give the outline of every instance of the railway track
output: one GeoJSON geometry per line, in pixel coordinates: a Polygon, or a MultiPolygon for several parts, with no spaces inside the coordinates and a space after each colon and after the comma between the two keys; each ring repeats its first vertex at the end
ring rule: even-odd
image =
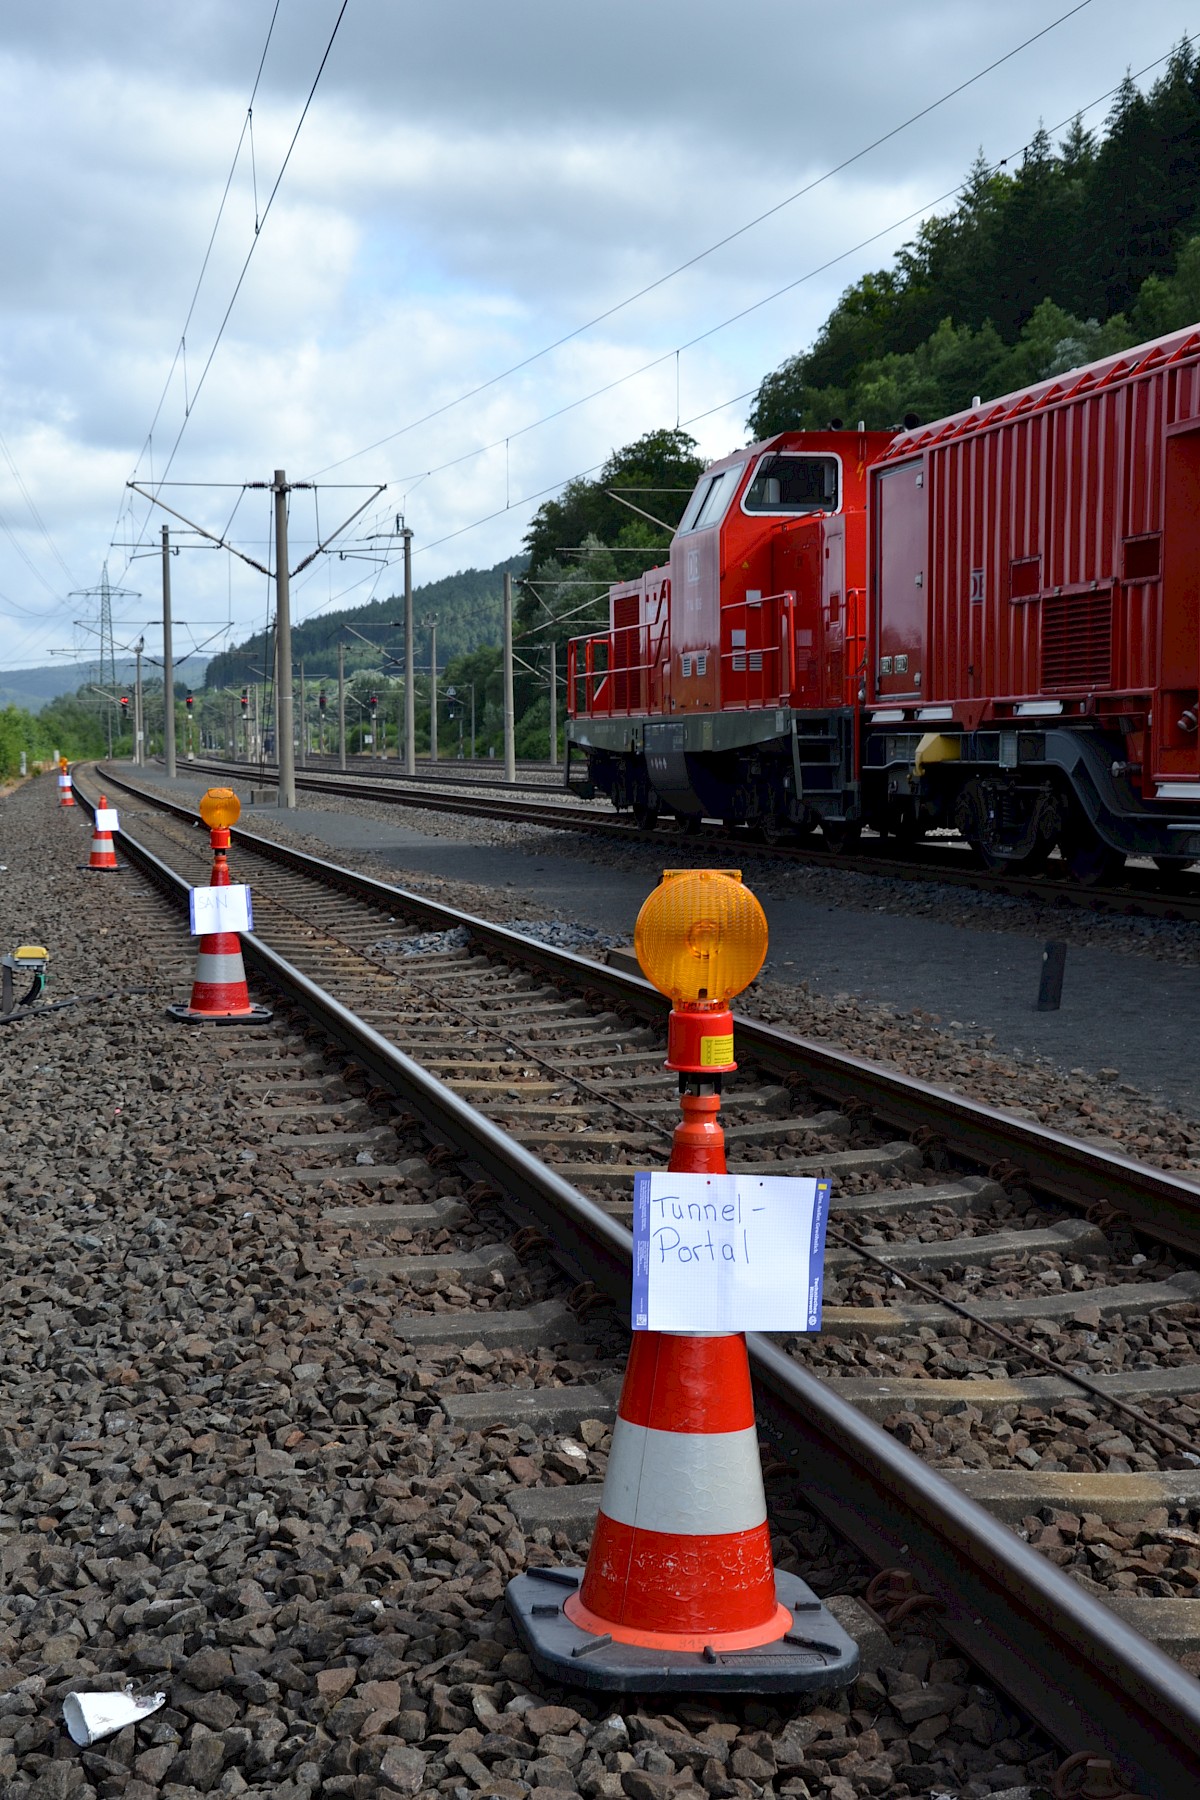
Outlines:
{"type": "MultiPolygon", "coordinates": [[[[1025,876],[979,868],[966,845],[946,842],[914,844],[900,857],[886,840],[864,839],[854,851],[831,852],[818,837],[815,848],[798,841],[768,841],[708,819],[699,830],[680,835],[670,828],[643,828],[605,803],[574,799],[546,803],[534,797],[549,784],[534,781],[526,785],[526,798],[516,799],[509,784],[466,779],[462,786],[503,789],[500,794],[443,791],[457,784],[455,775],[434,780],[422,772],[415,784],[397,774],[385,779],[373,772],[349,773],[297,770],[297,790],[378,801],[423,810],[530,825],[549,830],[581,831],[616,842],[685,842],[691,854],[701,846],[796,864],[840,869],[893,881],[935,882],[1096,912],[1200,922],[1200,873],[1179,872],[1168,879],[1149,866],[1128,866],[1119,884],[1083,886],[1055,873],[1055,862],[1044,875],[1025,876]]],[[[268,787],[278,784],[276,771],[218,762],[192,762],[191,772],[268,787]]]]}
{"type": "MultiPolygon", "coordinates": [[[[732,1166],[829,1173],[836,1194],[824,1328],[819,1340],[755,1340],[752,1353],[763,1424],[790,1462],[802,1459],[804,1496],[879,1568],[900,1568],[938,1605],[950,1636],[1063,1743],[1103,1742],[1151,1793],[1178,1794],[1181,1769],[1200,1772],[1199,1604],[1200,1457],[1194,1449],[1200,1402],[1200,1191],[1189,1183],[750,1021],[739,1022],[741,1069],[724,1105],[732,1166]]],[[[621,1306],[628,1297],[628,1200],[635,1168],[664,1162],[675,1096],[661,1069],[664,1004],[644,982],[237,831],[235,873],[254,886],[257,931],[246,939],[249,964],[291,994],[439,1139],[452,1145],[545,1237],[550,1253],[621,1306]]],[[[124,846],[175,894],[207,875],[207,852],[188,811],[124,786],[124,846]]],[[[367,1165],[338,1140],[318,1146],[300,1180],[317,1192],[386,1190],[404,1175],[386,1156],[367,1165]]],[[[584,1481],[522,1499],[522,1525],[585,1538],[599,1487],[584,1481]]],[[[496,1245],[469,1266],[472,1277],[509,1276],[512,1255],[496,1245]]],[[[587,1398],[601,1424],[611,1416],[612,1395],[587,1398]]],[[[397,1259],[383,1257],[373,1273],[394,1276],[397,1259]]]]}

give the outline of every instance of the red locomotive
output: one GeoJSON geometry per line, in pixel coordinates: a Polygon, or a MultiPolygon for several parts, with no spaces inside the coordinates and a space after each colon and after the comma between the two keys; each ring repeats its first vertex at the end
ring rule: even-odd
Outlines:
{"type": "Polygon", "coordinates": [[[668,810],[687,826],[713,815],[768,836],[820,827],[834,848],[854,840],[864,825],[903,840],[955,826],[991,866],[1036,869],[1058,845],[1076,879],[1097,880],[1134,853],[1180,869],[1200,853],[1200,328],[1172,335],[930,425],[894,434],[836,430],[779,434],[711,465],[696,488],[671,545],[669,565],[610,590],[610,630],[571,641],[568,663],[568,780],[578,756],[587,762],[583,791],[604,793],[646,825],[668,810]]]}

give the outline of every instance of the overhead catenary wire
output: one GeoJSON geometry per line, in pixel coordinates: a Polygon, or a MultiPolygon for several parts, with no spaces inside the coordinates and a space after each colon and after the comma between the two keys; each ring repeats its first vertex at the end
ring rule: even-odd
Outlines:
{"type": "MultiPolygon", "coordinates": [[[[151,478],[151,486],[161,486],[173,463],[200,393],[203,388],[247,274],[261,235],[278,193],[350,1],[343,0],[299,118],[260,217],[214,339],[192,392],[190,409],[185,415],[157,483],[151,478]]],[[[134,551],[141,546],[146,528],[144,524],[134,545],[134,551]]]]}
{"type": "MultiPolygon", "coordinates": [[[[426,481],[503,447],[505,452],[506,511],[523,503],[511,499],[508,447],[510,443],[679,358],[681,353],[696,346],[791,292],[896,231],[928,215],[963,192],[967,183],[959,181],[951,188],[814,267],[688,339],[581,395],[485,444],[460,453],[420,473],[419,481],[426,481]]],[[[1057,131],[1114,97],[1120,90],[1120,82],[1070,113],[1050,129],[1057,131]]],[[[1002,169],[1029,150],[1028,141],[990,165],[994,173],[1002,169]]],[[[1174,51],[1168,51],[1136,71],[1129,79],[1138,79],[1167,62],[1174,51]]],[[[676,430],[723,410],[723,406],[708,409],[680,423],[677,409],[676,430]]],[[[351,455],[317,473],[325,473],[353,459],[351,455]]],[[[488,522],[498,515],[490,514],[479,523],[488,522]]],[[[758,392],[754,388],[740,399],[758,392]]]]}
{"type": "MultiPolygon", "coordinates": [[[[154,432],[173,379],[204,280],[252,116],[253,103],[258,90],[279,11],[280,0],[276,0],[241,130],[185,318],[180,334],[180,348],[171,364],[142,449],[134,465],[135,471],[140,465],[142,458],[150,449],[154,432]]],[[[123,492],[118,522],[128,503],[123,492]]],[[[256,236],[257,232],[257,195],[255,191],[256,217],[256,236]]],[[[190,405],[185,411],[190,414],[190,405]]]]}
{"type": "Polygon", "coordinates": [[[618,314],[812,192],[927,117],[1091,5],[1094,0],[1077,0],[1076,4],[982,68],[778,202],[560,337],[414,421],[314,472],[318,476],[380,448],[493,387],[618,314]]]}
{"type": "MultiPolygon", "coordinates": [[[[768,304],[773,300],[790,291],[802,281],[812,278],[819,271],[813,270],[798,278],[793,282],[787,284],[783,287],[775,290],[771,293],[752,303],[749,307],[741,309],[739,312],[711,327],[706,331],[689,340],[687,344],[682,346],[677,346],[672,350],[664,353],[663,357],[655,359],[655,363],[668,360],[673,356],[677,358],[680,349],[690,347],[702,341],[707,337],[735,322],[757,308],[768,304]]],[[[461,527],[455,531],[447,533],[440,537],[434,539],[418,548],[417,555],[430,550],[470,530],[501,516],[499,512],[492,512],[468,525],[461,527]]],[[[613,386],[619,385],[620,381],[633,379],[647,368],[655,365],[649,364],[638,370],[631,371],[625,376],[619,378],[614,383],[606,384],[604,388],[596,390],[596,395],[585,396],[580,400],[572,402],[566,407],[555,409],[554,413],[547,415],[547,421],[551,418],[561,416],[562,412],[568,410],[572,407],[583,404],[587,399],[595,397],[601,393],[611,391],[613,386]]],[[[510,493],[506,495],[506,507],[502,510],[507,511],[524,506],[544,497],[549,493],[553,492],[563,484],[560,482],[553,484],[549,487],[540,489],[536,494],[529,495],[517,500],[513,501],[510,493]]],[[[691,424],[697,422],[738,402],[734,401],[724,402],[719,406],[707,408],[701,412],[694,415],[684,423],[691,424]]],[[[843,257],[853,254],[865,244],[873,241],[884,233],[879,233],[870,238],[862,240],[859,245],[854,246],[848,251],[842,253],[843,257]]],[[[506,437],[509,439],[526,431],[533,429],[535,425],[544,421],[534,421],[528,425],[520,428],[515,432],[509,432],[506,437]]],[[[895,222],[887,229],[892,230],[918,216],[917,212],[906,214],[904,219],[895,222]]],[[[365,584],[368,578],[364,577],[361,581],[357,581],[349,585],[346,589],[342,590],[343,594],[351,592],[365,584]]],[[[935,201],[928,204],[931,206],[936,206],[960,190],[957,188],[949,191],[946,195],[941,196],[935,201]]],[[[594,472],[595,469],[602,465],[594,464],[587,470],[581,471],[579,475],[568,479],[580,478],[594,472]]],[[[842,258],[834,258],[828,263],[821,265],[822,269],[828,268],[835,262],[842,258]]],[[[475,455],[483,454],[487,446],[466,454],[475,455]]],[[[1067,19],[1074,12],[1083,9],[1077,7],[1062,17],[1067,19]]],[[[996,166],[1001,166],[1010,159],[1004,157],[996,166]]],[[[380,578],[378,574],[374,578],[372,591],[380,578]]],[[[465,459],[461,458],[455,458],[452,463],[443,466],[453,466],[453,463],[465,459]]],[[[1018,46],[1009,55],[1015,55],[1022,46],[1018,46]]],[[[426,479],[428,474],[433,472],[427,472],[418,479],[426,479]]],[[[328,468],[336,468],[339,464],[331,464],[328,468]]],[[[1147,69],[1156,66],[1155,64],[1148,64],[1147,69]]],[[[1093,101],[1089,105],[1097,105],[1099,101],[1093,101]]],[[[327,605],[332,603],[332,599],[324,603],[327,605]]],[[[1049,25],[1044,30],[1053,29],[1049,25]]],[[[1034,36],[1044,35],[1044,31],[1034,36]]],[[[1100,98],[1108,98],[1107,94],[1100,98]]],[[[748,397],[744,395],[737,398],[743,398],[748,397]]],[[[497,440],[498,443],[507,440],[497,440]]],[[[896,131],[902,128],[897,126],[896,131]]],[[[1138,74],[1147,72],[1143,70],[1138,74]]],[[[928,210],[924,207],[921,211],[928,210]]],[[[862,153],[866,154],[866,148],[862,153]]],[[[752,389],[748,393],[756,391],[752,389]]],[[[765,214],[761,217],[770,216],[765,214]]],[[[997,66],[993,64],[988,67],[997,66]]],[[[1006,60],[1002,57],[1001,61],[1006,60]]],[[[341,459],[345,461],[350,459],[341,459]]],[[[787,203],[779,203],[782,205],[787,203]]]]}
{"type": "MultiPolygon", "coordinates": [[[[962,182],[856,243],[824,263],[776,289],[690,339],[678,348],[689,348],[779,298],[871,244],[961,194],[966,184],[962,182]]],[[[544,499],[574,480],[584,480],[604,466],[600,461],[513,501],[507,492],[505,506],[414,548],[417,557],[509,513],[544,499]]],[[[507,435],[511,439],[549,421],[671,359],[677,352],[671,350],[594,391],[507,435]]],[[[373,595],[383,572],[380,568],[372,577],[364,576],[325,598],[309,617],[315,616],[370,582],[373,595]]],[[[686,428],[748,399],[759,390],[754,387],[716,405],[707,407],[685,419],[676,428],[686,428]]],[[[448,468],[498,447],[508,439],[500,439],[409,478],[416,486],[448,468]]],[[[1056,132],[1114,96],[1122,84],[1117,84],[1071,112],[1050,129],[1056,132]]],[[[1173,49],[1148,62],[1125,79],[1139,79],[1168,60],[1173,49]]],[[[1028,149],[1028,141],[992,163],[993,170],[1000,170],[1028,149]]],[[[335,463],[327,466],[330,470],[342,465],[335,463]]]]}
{"type": "MultiPolygon", "coordinates": [[[[685,341],[679,348],[691,348],[782,297],[843,261],[916,220],[921,219],[964,192],[968,181],[962,181],[823,262],[685,341]]],[[[605,465],[598,461],[586,468],[508,504],[414,549],[414,556],[428,551],[497,519],[506,513],[545,498],[573,481],[586,479],[605,465]]],[[[1050,129],[1056,132],[1115,96],[1126,79],[1137,80],[1164,64],[1174,52],[1174,48],[1154,59],[1081,107],[1075,108],[1050,129]]],[[[603,393],[608,392],[669,361],[675,353],[670,350],[612,380],[602,388],[547,415],[546,422],[603,393]]],[[[757,387],[731,400],[693,415],[681,423],[683,429],[758,393],[757,387]]],[[[989,165],[996,173],[1029,149],[1029,140],[989,165]]],[[[454,461],[468,460],[465,456],[454,461]]],[[[484,454],[482,449],[473,454],[484,454]]],[[[426,472],[431,476],[438,471],[426,472]]]]}

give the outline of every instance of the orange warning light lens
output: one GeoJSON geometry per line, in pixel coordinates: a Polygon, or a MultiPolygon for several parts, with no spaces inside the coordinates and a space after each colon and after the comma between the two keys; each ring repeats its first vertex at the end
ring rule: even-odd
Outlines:
{"type": "Polygon", "coordinates": [[[664,871],[661,883],[642,905],[635,928],[635,950],[645,978],[676,1003],[723,1004],[753,982],[765,959],[769,933],[761,904],[742,883],[740,870],[664,871]]]}
{"type": "Polygon", "coordinates": [[[227,788],[214,788],[207,791],[199,803],[200,817],[210,829],[229,828],[235,824],[240,816],[240,802],[234,792],[227,788]]]}

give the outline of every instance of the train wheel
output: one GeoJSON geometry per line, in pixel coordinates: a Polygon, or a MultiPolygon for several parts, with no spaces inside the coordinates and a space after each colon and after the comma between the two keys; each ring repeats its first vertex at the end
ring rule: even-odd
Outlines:
{"type": "Polygon", "coordinates": [[[855,821],[836,821],[824,820],[822,824],[822,833],[827,850],[834,856],[852,854],[857,848],[861,837],[862,827],[860,823],[855,821]]]}
{"type": "Polygon", "coordinates": [[[762,817],[751,829],[751,835],[764,844],[770,846],[778,844],[788,832],[788,827],[775,814],[762,817]]]}
{"type": "Polygon", "coordinates": [[[1124,853],[1113,849],[1089,827],[1076,829],[1065,837],[1060,847],[1071,878],[1080,885],[1089,887],[1100,886],[1119,878],[1126,859],[1124,853]]]}
{"type": "Polygon", "coordinates": [[[703,821],[699,815],[685,814],[677,816],[677,825],[682,835],[689,837],[697,836],[701,832],[703,821]]]}
{"type": "Polygon", "coordinates": [[[654,830],[658,824],[659,812],[658,807],[655,803],[637,802],[632,806],[632,814],[635,825],[642,830],[654,830]]]}

